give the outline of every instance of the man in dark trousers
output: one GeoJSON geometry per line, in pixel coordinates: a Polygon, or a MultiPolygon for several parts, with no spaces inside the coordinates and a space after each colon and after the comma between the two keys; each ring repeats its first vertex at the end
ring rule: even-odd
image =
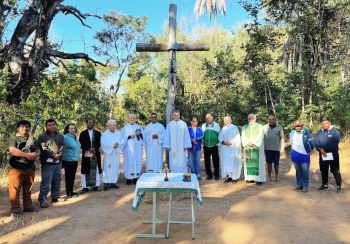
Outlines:
{"type": "Polygon", "coordinates": [[[94,119],[87,119],[86,121],[87,129],[80,133],[79,140],[81,144],[82,153],[81,176],[82,174],[81,180],[81,184],[83,188],[82,194],[83,194],[89,191],[89,187],[93,187],[93,190],[98,191],[100,184],[100,174],[102,173],[100,149],[101,145],[101,132],[94,129],[94,119]]]}
{"type": "Polygon", "coordinates": [[[215,180],[219,180],[219,159],[218,148],[219,142],[218,137],[221,130],[219,124],[213,121],[213,117],[212,115],[208,113],[205,118],[207,122],[202,125],[202,129],[204,133],[203,141],[204,157],[205,166],[207,177],[206,179],[209,180],[213,179],[213,174],[211,168],[211,157],[213,161],[214,170],[214,174],[215,180]]]}
{"type": "Polygon", "coordinates": [[[36,212],[37,210],[33,207],[32,202],[31,193],[31,189],[34,183],[35,173],[35,165],[34,160],[40,155],[40,151],[36,141],[34,137],[29,147],[30,151],[26,152],[17,147],[23,143],[27,143],[29,137],[29,133],[31,125],[29,121],[22,120],[17,123],[17,133],[15,137],[12,137],[7,140],[7,145],[9,153],[12,155],[10,162],[11,168],[8,174],[9,178],[9,193],[11,205],[11,211],[13,217],[20,217],[20,192],[22,187],[23,199],[23,212],[36,212]]]}
{"type": "Polygon", "coordinates": [[[319,154],[319,163],[320,169],[322,176],[322,184],[318,190],[323,190],[328,189],[328,174],[329,166],[334,176],[336,182],[337,188],[337,192],[340,193],[342,192],[341,184],[342,184],[341,176],[340,172],[339,159],[338,145],[340,140],[340,134],[338,130],[333,126],[328,118],[324,117],[321,122],[322,129],[317,132],[315,142],[315,146],[319,154]]]}
{"type": "Polygon", "coordinates": [[[61,176],[62,164],[62,156],[64,152],[65,148],[65,143],[63,135],[57,132],[57,122],[53,119],[48,119],[45,123],[46,127],[46,131],[39,135],[38,140],[38,144],[41,152],[40,156],[41,166],[41,176],[42,180],[40,186],[40,191],[38,199],[41,208],[45,208],[49,207],[49,203],[47,201],[47,196],[51,186],[51,202],[54,203],[58,202],[60,195],[61,176]]]}

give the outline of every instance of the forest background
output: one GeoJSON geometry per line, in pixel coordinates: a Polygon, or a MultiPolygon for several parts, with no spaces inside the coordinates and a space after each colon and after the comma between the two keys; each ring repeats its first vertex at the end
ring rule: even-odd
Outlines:
{"type": "MultiPolygon", "coordinates": [[[[349,78],[350,52],[350,2],[346,0],[306,0],[278,1],[263,0],[259,1],[239,1],[252,20],[239,28],[229,32],[220,28],[220,24],[216,22],[216,15],[225,13],[219,6],[226,1],[218,1],[217,8],[208,12],[214,24],[210,27],[178,23],[177,43],[210,43],[210,52],[177,52],[176,110],[181,111],[181,118],[187,122],[195,115],[202,124],[206,113],[212,113],[216,121],[223,125],[223,117],[229,115],[234,123],[240,127],[247,123],[247,114],[256,113],[259,123],[265,124],[268,114],[275,115],[287,135],[293,127],[293,120],[302,119],[309,130],[315,133],[320,127],[319,119],[327,115],[345,138],[349,130],[350,114],[349,78]]],[[[101,16],[88,15],[69,5],[64,5],[62,0],[30,0],[25,7],[16,0],[0,0],[0,166],[6,166],[6,139],[15,135],[16,122],[21,119],[32,121],[38,113],[42,118],[35,135],[45,130],[44,120],[51,118],[57,120],[61,133],[66,123],[74,122],[82,131],[87,118],[95,119],[97,128],[103,131],[108,118],[116,119],[120,129],[127,121],[127,115],[132,112],[137,115],[138,123],[144,126],[148,123],[150,114],[156,112],[160,121],[165,125],[168,81],[168,53],[136,53],[135,43],[168,43],[168,28],[164,29],[162,34],[151,35],[145,31],[148,18],[144,16],[132,16],[112,11],[101,16]],[[48,33],[52,21],[58,13],[73,15],[80,20],[84,29],[86,18],[99,18],[106,25],[102,29],[96,30],[93,56],[83,53],[66,53],[61,50],[62,44],[49,38],[48,33]]],[[[197,10],[198,15],[207,5],[197,10]]]]}

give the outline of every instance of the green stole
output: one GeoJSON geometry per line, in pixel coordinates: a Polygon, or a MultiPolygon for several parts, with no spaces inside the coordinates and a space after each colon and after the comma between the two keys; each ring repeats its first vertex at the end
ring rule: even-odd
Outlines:
{"type": "MultiPolygon", "coordinates": [[[[258,147],[254,145],[253,147],[247,146],[244,148],[244,152],[246,156],[246,163],[247,175],[259,175],[259,149],[258,147]]],[[[255,125],[251,128],[249,124],[244,126],[245,137],[247,138],[251,138],[251,134],[254,137],[258,136],[259,132],[259,128],[258,124],[253,124],[255,125]]]]}
{"type": "MultiPolygon", "coordinates": [[[[86,187],[92,187],[96,186],[96,171],[97,159],[95,154],[91,157],[90,158],[90,173],[85,175],[86,183],[86,187]]],[[[92,134],[91,144],[91,148],[95,147],[94,146],[94,130],[92,134]]]]}

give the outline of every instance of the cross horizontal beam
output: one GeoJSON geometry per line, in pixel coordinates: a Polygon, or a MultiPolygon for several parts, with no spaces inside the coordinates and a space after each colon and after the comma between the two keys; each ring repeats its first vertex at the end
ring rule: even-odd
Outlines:
{"type": "Polygon", "coordinates": [[[211,45],[202,43],[196,44],[178,44],[177,47],[178,45],[177,49],[169,49],[168,44],[149,44],[137,43],[136,46],[136,51],[139,52],[165,52],[170,50],[181,51],[208,51],[210,50],[210,46],[211,45]]]}

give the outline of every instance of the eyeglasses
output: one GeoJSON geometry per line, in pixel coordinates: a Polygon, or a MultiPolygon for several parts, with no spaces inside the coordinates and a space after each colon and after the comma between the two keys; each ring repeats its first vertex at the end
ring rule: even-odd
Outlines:
{"type": "Polygon", "coordinates": [[[255,118],[248,118],[248,120],[253,120],[255,118]]]}

